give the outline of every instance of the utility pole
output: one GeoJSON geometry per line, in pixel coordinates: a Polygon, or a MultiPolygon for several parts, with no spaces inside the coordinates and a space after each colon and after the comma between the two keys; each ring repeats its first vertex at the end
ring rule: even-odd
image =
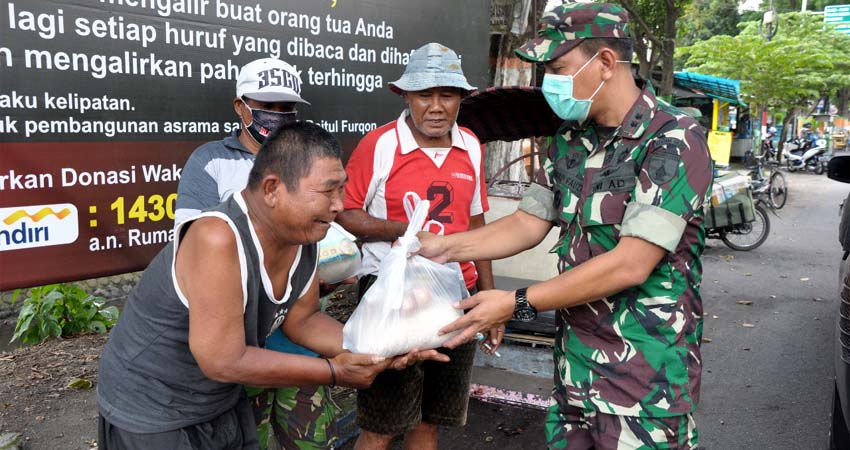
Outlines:
{"type": "MultiPolygon", "coordinates": [[[[768,43],[774,37],[778,29],[778,17],[773,0],[770,0],[770,8],[764,13],[762,22],[759,26],[759,33],[768,43]]],[[[753,153],[761,153],[761,141],[767,130],[766,124],[767,122],[767,111],[762,111],[760,123],[761,122],[759,139],[756,139],[754,143],[755,148],[753,153]]],[[[780,161],[781,155],[777,151],[777,161],[780,161]]],[[[782,134],[786,134],[784,128],[782,134]]],[[[782,139],[780,135],[780,146],[782,139]]],[[[760,105],[764,108],[767,106],[760,105]]]]}
{"type": "MultiPolygon", "coordinates": [[[[776,33],[778,29],[778,17],[773,0],[771,0],[769,9],[764,13],[762,22],[759,27],[759,34],[769,42],[776,33]]],[[[804,0],[804,9],[805,7],[805,0],[804,0]]]]}

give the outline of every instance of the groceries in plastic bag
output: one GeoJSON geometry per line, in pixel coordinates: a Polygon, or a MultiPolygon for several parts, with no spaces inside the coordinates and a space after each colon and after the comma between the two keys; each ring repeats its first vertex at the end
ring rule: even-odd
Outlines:
{"type": "Polygon", "coordinates": [[[420,256],[409,256],[418,249],[420,244],[415,234],[422,229],[427,216],[430,202],[423,200],[416,205],[405,234],[381,262],[376,281],[367,291],[356,309],[345,325],[343,333],[343,347],[353,352],[379,355],[388,357],[407,353],[413,349],[437,349],[459,332],[439,336],[437,332],[443,327],[461,317],[463,312],[451,306],[468,295],[458,263],[439,264],[420,256]]]}
{"type": "Polygon", "coordinates": [[[361,266],[361,254],[355,242],[356,238],[335,222],[331,222],[331,226],[326,235],[319,243],[319,257],[317,273],[319,279],[328,284],[334,284],[356,276],[361,266]]]}

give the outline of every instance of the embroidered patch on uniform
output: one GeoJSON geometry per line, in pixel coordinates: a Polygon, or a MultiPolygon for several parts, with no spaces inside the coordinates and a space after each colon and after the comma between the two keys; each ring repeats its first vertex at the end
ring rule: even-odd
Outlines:
{"type": "Polygon", "coordinates": [[[565,156],[566,162],[566,170],[572,170],[578,167],[581,162],[581,156],[576,152],[570,152],[565,156]]]}
{"type": "Polygon", "coordinates": [[[606,149],[604,162],[604,166],[608,166],[620,164],[628,160],[631,155],[632,148],[620,141],[613,145],[614,149],[606,149]]]}
{"type": "Polygon", "coordinates": [[[576,196],[581,194],[583,183],[583,176],[580,171],[582,159],[580,155],[576,152],[572,152],[559,159],[555,163],[555,177],[557,182],[567,186],[576,196]]]}
{"type": "Polygon", "coordinates": [[[636,184],[636,180],[633,161],[628,161],[615,166],[601,169],[592,174],[590,194],[603,191],[617,192],[630,191],[636,184]]]}
{"type": "Polygon", "coordinates": [[[583,175],[577,172],[567,172],[569,173],[562,174],[560,180],[560,184],[566,187],[575,195],[581,195],[582,187],[583,189],[584,179],[583,175]]]}
{"type": "Polygon", "coordinates": [[[622,163],[629,159],[631,155],[631,149],[624,145],[619,149],[618,148],[618,153],[616,158],[616,163],[622,163]]]}
{"type": "Polygon", "coordinates": [[[644,119],[649,117],[651,110],[647,105],[641,104],[636,107],[632,114],[624,124],[627,126],[623,129],[629,134],[635,134],[646,123],[644,119]]]}
{"type": "Polygon", "coordinates": [[[673,179],[677,174],[678,168],[680,161],[680,157],[678,149],[675,144],[667,144],[665,147],[657,149],[649,157],[647,166],[647,170],[650,180],[657,185],[662,185],[667,183],[673,179]]]}

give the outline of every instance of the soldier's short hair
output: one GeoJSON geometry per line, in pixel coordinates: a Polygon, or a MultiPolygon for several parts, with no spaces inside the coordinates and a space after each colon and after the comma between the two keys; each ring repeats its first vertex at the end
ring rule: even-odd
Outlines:
{"type": "Polygon", "coordinates": [[[578,46],[587,57],[591,57],[603,48],[608,48],[614,51],[618,56],[618,60],[631,61],[633,56],[633,43],[631,39],[613,38],[589,38],[584,40],[578,46]]]}

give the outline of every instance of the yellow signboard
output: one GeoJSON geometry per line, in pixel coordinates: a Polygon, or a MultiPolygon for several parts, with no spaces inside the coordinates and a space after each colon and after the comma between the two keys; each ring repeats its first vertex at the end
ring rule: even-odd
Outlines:
{"type": "Polygon", "coordinates": [[[708,145],[712,158],[718,166],[728,166],[730,158],[732,144],[733,134],[732,132],[719,131],[710,131],[708,138],[708,145]]]}

